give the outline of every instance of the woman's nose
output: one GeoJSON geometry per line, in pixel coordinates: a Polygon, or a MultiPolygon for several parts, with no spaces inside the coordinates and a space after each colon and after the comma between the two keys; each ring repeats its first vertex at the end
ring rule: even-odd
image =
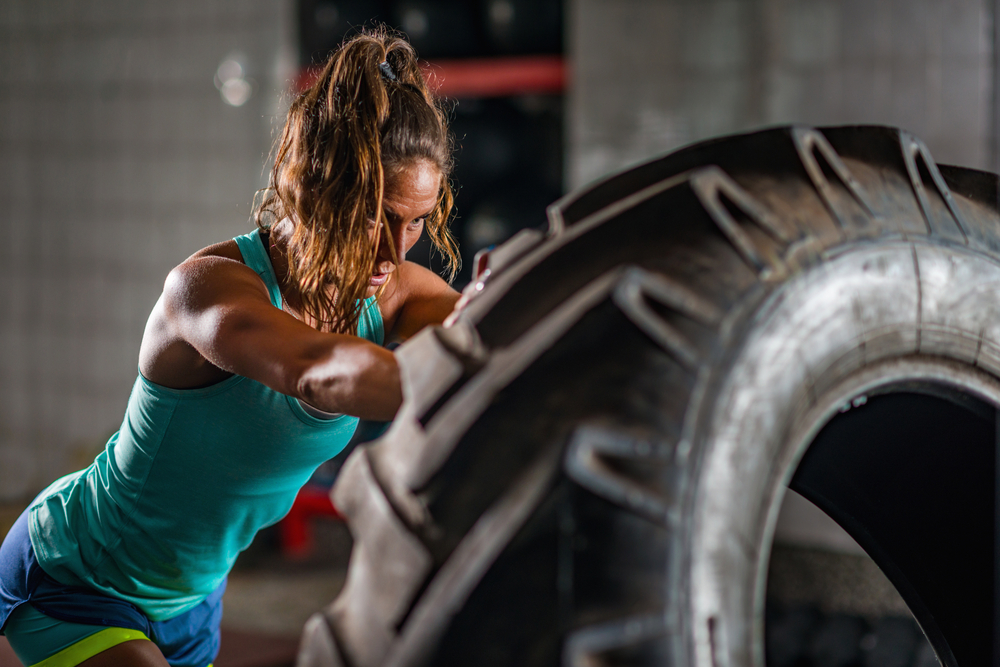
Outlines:
{"type": "Polygon", "coordinates": [[[392,246],[395,248],[398,260],[402,261],[406,251],[404,244],[404,237],[402,225],[392,225],[390,224],[385,227],[379,243],[379,250],[378,255],[380,260],[392,260],[392,251],[390,247],[390,237],[392,246]]]}

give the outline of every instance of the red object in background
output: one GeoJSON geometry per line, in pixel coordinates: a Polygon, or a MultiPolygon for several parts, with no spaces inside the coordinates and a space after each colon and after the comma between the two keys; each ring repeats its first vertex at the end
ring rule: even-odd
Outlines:
{"type": "Polygon", "coordinates": [[[565,87],[566,65],[562,56],[540,56],[503,57],[446,61],[439,61],[424,64],[422,68],[430,86],[439,95],[447,97],[497,97],[536,93],[562,93],[565,87]]]}
{"type": "MultiPolygon", "coordinates": [[[[422,61],[421,66],[431,88],[439,95],[446,97],[498,97],[525,94],[562,93],[566,87],[567,69],[564,57],[557,55],[536,55],[470,59],[440,60],[432,62],[422,61]]],[[[295,82],[295,89],[300,92],[313,83],[318,73],[318,68],[309,68],[301,71],[295,82]]]]}
{"type": "Polygon", "coordinates": [[[329,488],[309,484],[300,490],[289,513],[279,523],[281,553],[288,558],[301,558],[309,554],[313,544],[310,521],[317,516],[323,516],[343,521],[343,517],[331,502],[329,488]]]}

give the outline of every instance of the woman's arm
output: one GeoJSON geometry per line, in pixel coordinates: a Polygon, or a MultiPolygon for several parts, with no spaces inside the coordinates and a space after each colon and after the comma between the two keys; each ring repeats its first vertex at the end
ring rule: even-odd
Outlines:
{"type": "Polygon", "coordinates": [[[392,352],[355,336],[319,332],[272,305],[261,278],[239,261],[214,255],[195,256],[174,269],[167,278],[163,294],[151,315],[140,356],[140,369],[150,381],[185,389],[217,370],[254,379],[279,392],[296,397],[324,411],[344,413],[370,419],[385,420],[392,419],[402,400],[398,366],[392,352]]]}

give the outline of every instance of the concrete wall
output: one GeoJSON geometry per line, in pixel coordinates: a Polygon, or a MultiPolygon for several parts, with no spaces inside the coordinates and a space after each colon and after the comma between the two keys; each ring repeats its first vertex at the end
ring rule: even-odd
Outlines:
{"type": "Polygon", "coordinates": [[[0,333],[0,501],[21,501],[59,475],[85,465],[119,424],[136,371],[138,347],[147,314],[159,294],[166,271],[198,248],[252,229],[248,220],[253,192],[267,181],[262,167],[270,150],[273,117],[281,112],[280,94],[294,70],[291,0],[144,0],[4,0],[0,5],[0,333]],[[255,91],[242,107],[226,105],[212,80],[221,62],[238,51],[255,91]]]}
{"type": "Polygon", "coordinates": [[[992,57],[991,0],[570,0],[568,40],[573,72],[568,121],[568,180],[574,188],[617,169],[707,137],[781,123],[832,124],[874,123],[903,126],[924,139],[938,161],[982,168],[991,167],[992,57]]]}

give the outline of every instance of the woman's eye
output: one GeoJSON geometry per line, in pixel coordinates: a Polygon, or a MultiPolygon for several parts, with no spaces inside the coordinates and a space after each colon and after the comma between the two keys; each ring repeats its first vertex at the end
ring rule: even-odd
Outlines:
{"type": "Polygon", "coordinates": [[[411,229],[417,229],[423,226],[426,218],[419,218],[410,222],[411,229]]]}

